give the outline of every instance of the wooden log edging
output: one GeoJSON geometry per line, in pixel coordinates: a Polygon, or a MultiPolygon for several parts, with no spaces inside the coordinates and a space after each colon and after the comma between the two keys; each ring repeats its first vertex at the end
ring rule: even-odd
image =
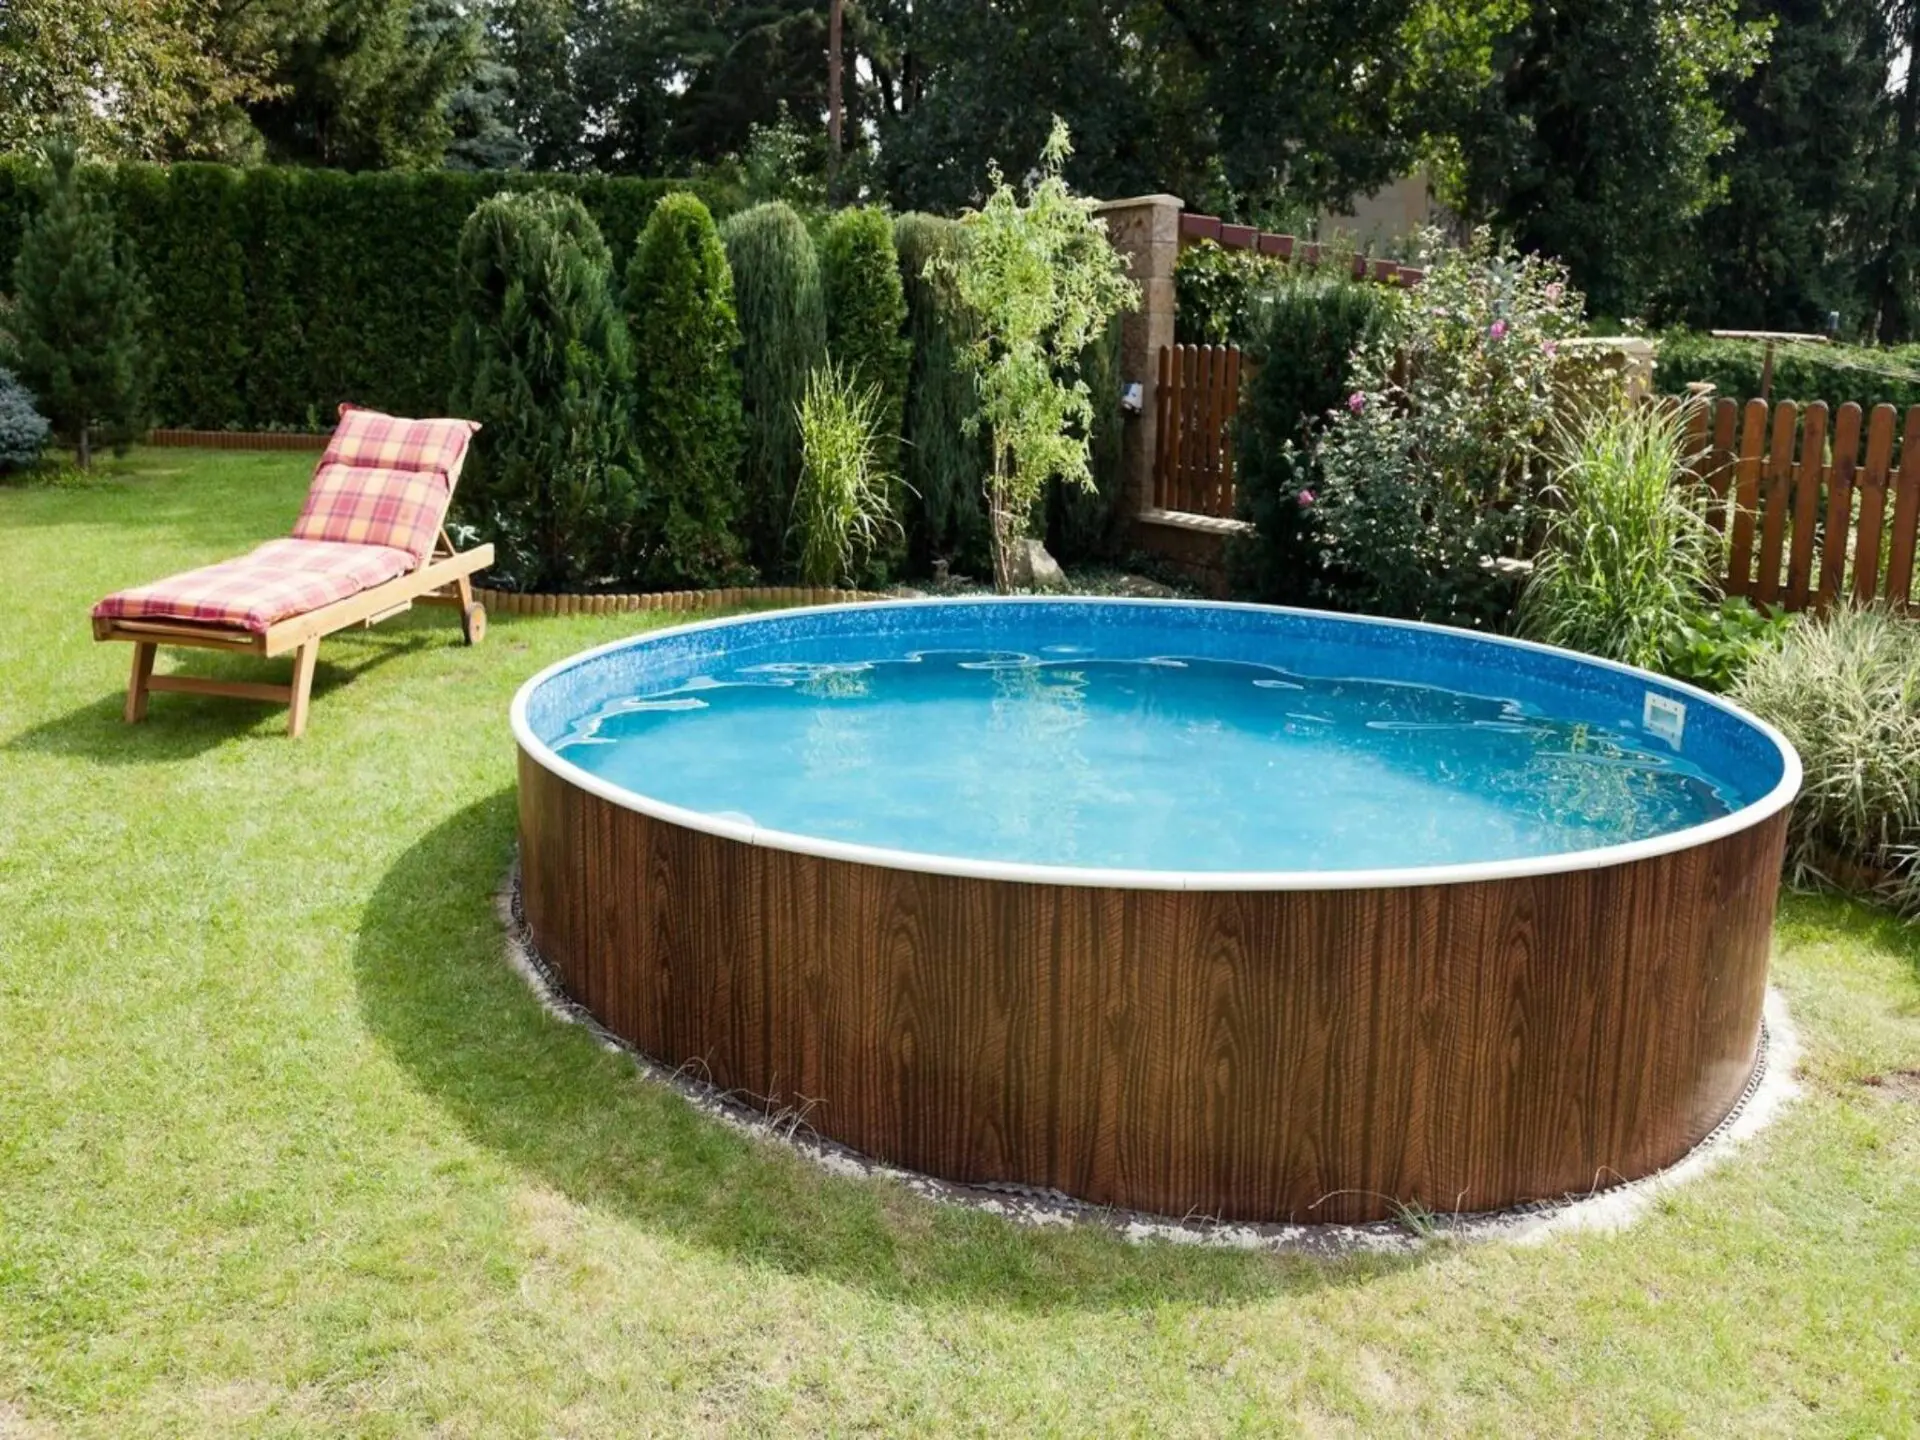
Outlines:
{"type": "Polygon", "coordinates": [[[330,433],[206,430],[178,428],[157,428],[148,432],[144,444],[159,448],[191,448],[236,451],[312,451],[325,449],[330,437],[330,433]]]}
{"type": "Polygon", "coordinates": [[[804,586],[742,586],[705,590],[603,594],[510,592],[476,586],[474,596],[494,614],[537,616],[595,615],[659,611],[695,612],[749,605],[810,606],[887,598],[876,593],[804,586]]]}

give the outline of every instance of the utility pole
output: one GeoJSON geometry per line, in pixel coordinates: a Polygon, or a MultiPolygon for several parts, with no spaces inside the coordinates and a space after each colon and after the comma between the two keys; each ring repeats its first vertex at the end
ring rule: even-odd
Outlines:
{"type": "Polygon", "coordinates": [[[842,152],[842,74],[843,70],[842,47],[844,0],[829,0],[828,45],[828,89],[827,94],[829,148],[827,183],[829,205],[838,200],[838,183],[842,152]]]}

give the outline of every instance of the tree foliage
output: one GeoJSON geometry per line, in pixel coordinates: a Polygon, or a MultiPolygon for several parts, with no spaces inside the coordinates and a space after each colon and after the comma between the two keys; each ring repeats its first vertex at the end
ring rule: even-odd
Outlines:
{"type": "Polygon", "coordinates": [[[1738,21],[1733,0],[1566,0],[1529,8],[1525,20],[1501,36],[1493,48],[1496,79],[1453,125],[1451,163],[1442,169],[1443,193],[1465,217],[1495,222],[1525,249],[1561,259],[1600,315],[1632,315],[1673,285],[1694,256],[1694,222],[1725,189],[1714,163],[1734,136],[1713,95],[1721,81],[1744,74],[1763,53],[1765,27],[1738,21]]]}
{"type": "Polygon", "coordinates": [[[626,273],[625,308],[636,351],[635,429],[648,474],[640,526],[648,545],[642,578],[652,588],[730,584],[744,567],[744,549],[735,532],[744,505],[739,483],[742,440],[741,383],[734,356],[739,344],[731,271],[711,213],[696,195],[678,192],[661,200],[640,236],[626,273]]]}
{"type": "Polygon", "coordinates": [[[1885,14],[1870,0],[1745,0],[1739,15],[1746,21],[1771,20],[1771,37],[1764,59],[1748,75],[1722,77],[1723,106],[1736,138],[1716,166],[1726,182],[1722,194],[1701,217],[1691,263],[1676,298],[1690,320],[1701,327],[1825,331],[1829,313],[1839,313],[1843,331],[1851,333],[1867,324],[1868,299],[1864,261],[1871,255],[1876,201],[1889,162],[1890,112],[1887,82],[1893,55],[1885,14]]]}
{"type": "Polygon", "coordinates": [[[457,260],[462,313],[454,331],[455,387],[449,406],[455,414],[481,422],[455,503],[460,521],[497,546],[496,579],[510,586],[528,590],[600,588],[628,576],[639,502],[629,423],[633,366],[628,334],[614,293],[609,252],[597,227],[578,200],[548,192],[498,195],[479,204],[462,232],[457,260]]]}
{"type": "Polygon", "coordinates": [[[793,209],[781,201],[749,208],[726,222],[721,231],[733,276],[741,337],[740,362],[746,429],[743,470],[746,505],[745,527],[749,558],[766,575],[784,568],[788,522],[801,461],[797,411],[810,375],[827,359],[827,325],[817,252],[805,225],[793,209]]]}
{"type": "Polygon", "coordinates": [[[1038,176],[1021,198],[996,167],[990,167],[991,194],[982,208],[965,216],[968,240],[952,269],[959,300],[977,320],[977,333],[961,354],[974,380],[979,405],[971,423],[988,436],[991,465],[987,491],[996,590],[1010,590],[1013,547],[1027,534],[1049,481],[1092,488],[1089,452],[1094,403],[1078,367],[1087,348],[1111,319],[1139,298],[1094,211],[1096,202],[1072,194],[1061,173],[1071,150],[1066,125],[1057,122],[1040,156],[1038,176]]]}
{"type": "Polygon", "coordinates": [[[264,81],[255,57],[231,54],[224,45],[215,7],[192,0],[15,0],[0,7],[0,152],[19,150],[50,136],[71,136],[95,153],[157,159],[186,154],[220,153],[223,125],[234,104],[261,95],[264,81]]]}
{"type": "Polygon", "coordinates": [[[102,202],[82,187],[72,144],[48,142],[49,192],[45,206],[27,228],[13,270],[15,304],[8,318],[13,356],[19,373],[56,429],[74,442],[80,467],[87,468],[96,439],[124,445],[145,426],[148,364],[141,335],[147,307],[144,288],[120,252],[111,216],[102,202]]]}

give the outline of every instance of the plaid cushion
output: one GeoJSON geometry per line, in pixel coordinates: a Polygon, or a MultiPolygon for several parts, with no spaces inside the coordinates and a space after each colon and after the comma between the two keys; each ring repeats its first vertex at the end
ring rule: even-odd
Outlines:
{"type": "Polygon", "coordinates": [[[279,620],[319,608],[413,570],[417,561],[410,553],[396,548],[294,539],[268,541],[246,556],[176,575],[111,595],[93,607],[96,619],[167,619],[241,628],[262,634],[279,620]]]}
{"type": "Polygon", "coordinates": [[[297,539],[398,548],[423,561],[429,554],[441,525],[476,423],[452,419],[409,420],[342,405],[340,421],[318,467],[303,510],[291,533],[297,539]]]}

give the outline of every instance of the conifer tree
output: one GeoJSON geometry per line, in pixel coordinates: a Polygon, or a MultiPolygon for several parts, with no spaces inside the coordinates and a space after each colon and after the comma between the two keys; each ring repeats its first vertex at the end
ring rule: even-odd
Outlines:
{"type": "Polygon", "coordinates": [[[721,229],[734,279],[739,323],[746,434],[743,474],[748,507],[746,528],[750,558],[765,574],[783,570],[792,505],[799,479],[801,451],[797,414],[809,377],[826,359],[826,320],[817,253],[803,220],[788,204],[776,201],[756,206],[728,220],[721,229]]]}
{"type": "Polygon", "coordinates": [[[114,223],[104,203],[81,187],[76,146],[57,140],[44,148],[51,172],[46,204],[25,230],[12,274],[16,305],[11,322],[17,372],[57,431],[74,442],[79,467],[89,469],[96,441],[124,447],[145,425],[147,365],[140,333],[148,308],[141,280],[119,256],[114,223]]]}
{"type": "Polygon", "coordinates": [[[602,235],[578,199],[547,192],[497,194],[477,206],[461,233],[456,270],[462,306],[454,337],[454,412],[482,423],[456,500],[459,517],[499,549],[495,573],[508,584],[527,590],[600,588],[629,577],[638,488],[631,443],[632,348],[612,285],[610,258],[602,235]]]}
{"type": "Polygon", "coordinates": [[[739,472],[743,433],[740,377],[734,354],[739,344],[732,274],[713,217],[698,196],[680,192],[662,198],[640,235],[626,273],[625,309],[636,350],[635,427],[649,477],[640,523],[648,545],[641,578],[656,587],[725,585],[742,569],[744,549],[736,530],[744,505],[739,472]]]}
{"type": "Polygon", "coordinates": [[[890,540],[872,554],[866,583],[883,584],[905,559],[906,490],[900,476],[900,450],[911,349],[905,334],[907,308],[892,224],[884,211],[872,206],[839,210],[828,223],[820,250],[829,353],[856,392],[873,391],[875,402],[874,472],[885,486],[893,525],[886,530],[890,540]]]}

